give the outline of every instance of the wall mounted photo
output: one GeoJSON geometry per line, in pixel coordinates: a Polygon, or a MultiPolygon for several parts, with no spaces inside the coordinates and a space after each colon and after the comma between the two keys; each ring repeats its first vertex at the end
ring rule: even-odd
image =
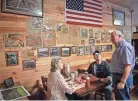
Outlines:
{"type": "Polygon", "coordinates": [[[50,56],[54,57],[55,56],[60,56],[60,48],[58,47],[51,47],[50,50],[50,56]]]}
{"type": "Polygon", "coordinates": [[[76,47],[78,48],[78,52],[77,50],[78,53],[78,56],[84,55],[84,48],[85,47],[81,46],[76,47]]]}
{"type": "Polygon", "coordinates": [[[41,29],[42,27],[42,20],[43,22],[42,18],[36,17],[31,17],[31,25],[32,29],[41,29]]]}
{"type": "Polygon", "coordinates": [[[108,30],[103,30],[105,31],[101,32],[101,42],[103,43],[107,43],[111,42],[111,35],[108,30]]]}
{"type": "Polygon", "coordinates": [[[88,33],[87,29],[81,29],[81,36],[83,39],[87,39],[88,37],[88,33]]]}
{"type": "Polygon", "coordinates": [[[107,45],[102,45],[101,48],[102,53],[103,52],[107,52],[107,45]]]}
{"type": "Polygon", "coordinates": [[[100,42],[101,44],[101,33],[100,29],[95,29],[94,31],[95,39],[95,43],[99,44],[100,42]]]}
{"type": "Polygon", "coordinates": [[[95,39],[89,38],[89,45],[95,45],[95,39]]]}
{"type": "Polygon", "coordinates": [[[94,38],[94,34],[93,29],[89,29],[89,38],[95,39],[94,38]]]}
{"type": "Polygon", "coordinates": [[[125,24],[125,12],[113,9],[113,25],[124,26],[125,24]]]}
{"type": "Polygon", "coordinates": [[[70,27],[69,28],[69,44],[77,45],[81,44],[80,41],[81,40],[80,29],[79,27],[72,26],[70,27]]]}
{"type": "Polygon", "coordinates": [[[5,53],[6,62],[6,66],[12,66],[20,64],[19,63],[18,56],[18,52],[16,51],[9,51],[5,53]]]}
{"type": "Polygon", "coordinates": [[[12,33],[8,33],[4,34],[5,43],[5,47],[9,48],[14,47],[24,47],[25,45],[25,35],[12,33]]]}
{"type": "Polygon", "coordinates": [[[48,57],[49,55],[49,48],[38,48],[37,52],[38,51],[38,53],[37,53],[39,58],[42,57],[48,57]]]}
{"type": "Polygon", "coordinates": [[[107,45],[107,51],[112,51],[113,49],[112,45],[107,45]]]}
{"type": "Polygon", "coordinates": [[[95,51],[95,46],[93,45],[94,46],[90,46],[90,54],[93,54],[95,51]]]}
{"type": "Polygon", "coordinates": [[[38,47],[42,47],[41,34],[42,33],[31,33],[27,35],[26,40],[26,44],[27,46],[38,47]]]}
{"type": "Polygon", "coordinates": [[[71,54],[71,48],[69,47],[61,47],[61,56],[70,56],[71,54]]]}
{"type": "Polygon", "coordinates": [[[22,59],[31,59],[35,58],[34,50],[30,49],[24,49],[26,50],[22,50],[22,59]]]}
{"type": "Polygon", "coordinates": [[[9,13],[19,14],[24,15],[34,16],[39,17],[43,17],[43,0],[2,0],[2,12],[9,13]]]}
{"type": "Polygon", "coordinates": [[[76,54],[76,46],[72,46],[71,48],[71,52],[72,54],[76,54]]]}
{"type": "Polygon", "coordinates": [[[36,60],[34,59],[30,59],[32,60],[23,60],[23,64],[22,62],[23,66],[23,70],[29,70],[37,68],[36,67],[36,60]]]}
{"type": "Polygon", "coordinates": [[[86,46],[85,45],[84,50],[85,55],[89,55],[90,53],[90,46],[86,46]]]}
{"type": "Polygon", "coordinates": [[[97,50],[101,52],[101,45],[96,45],[95,48],[95,50],[97,50]]]}

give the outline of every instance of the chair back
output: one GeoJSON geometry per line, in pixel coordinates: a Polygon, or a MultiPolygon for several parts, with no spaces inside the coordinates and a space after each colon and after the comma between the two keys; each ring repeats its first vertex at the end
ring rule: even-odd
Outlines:
{"type": "Polygon", "coordinates": [[[41,76],[42,84],[45,90],[47,91],[47,77],[43,76],[41,76]]]}

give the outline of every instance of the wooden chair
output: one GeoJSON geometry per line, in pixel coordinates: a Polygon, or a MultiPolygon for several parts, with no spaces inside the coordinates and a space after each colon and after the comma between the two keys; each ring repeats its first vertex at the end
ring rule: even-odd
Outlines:
{"type": "Polygon", "coordinates": [[[45,90],[47,91],[47,77],[41,76],[42,84],[45,90]]]}
{"type": "Polygon", "coordinates": [[[47,98],[47,93],[43,87],[40,83],[39,79],[38,81],[37,79],[36,84],[33,88],[32,93],[31,91],[31,96],[28,96],[28,99],[31,100],[46,100],[47,98]]]}
{"type": "Polygon", "coordinates": [[[105,94],[101,91],[103,90],[100,90],[96,91],[94,96],[94,100],[97,100],[97,96],[98,94],[101,98],[101,100],[104,100],[105,98],[105,94]]]}

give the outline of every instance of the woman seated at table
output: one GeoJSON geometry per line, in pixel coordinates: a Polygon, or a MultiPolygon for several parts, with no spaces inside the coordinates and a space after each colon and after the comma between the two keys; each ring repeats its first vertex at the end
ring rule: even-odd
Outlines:
{"type": "Polygon", "coordinates": [[[48,92],[52,93],[51,94],[51,96],[50,100],[65,100],[67,99],[65,95],[65,93],[67,93],[71,94],[75,91],[73,89],[69,87],[61,73],[61,71],[63,68],[63,62],[61,58],[60,57],[56,57],[52,59],[51,62],[51,67],[50,72],[48,76],[48,83],[47,81],[48,87],[48,92]]]}
{"type": "Polygon", "coordinates": [[[95,51],[93,54],[93,56],[96,61],[92,62],[89,67],[87,71],[88,71],[89,74],[93,74],[95,76],[102,79],[99,79],[103,82],[110,84],[107,86],[102,90],[105,95],[105,99],[107,100],[111,100],[112,96],[112,86],[111,88],[112,84],[111,72],[109,68],[109,67],[106,62],[102,60],[101,53],[99,51],[95,51]]]}

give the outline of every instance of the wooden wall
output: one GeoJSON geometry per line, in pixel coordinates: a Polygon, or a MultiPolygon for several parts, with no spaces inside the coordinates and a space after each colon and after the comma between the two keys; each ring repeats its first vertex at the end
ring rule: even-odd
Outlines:
{"type": "MultiPolygon", "coordinates": [[[[6,67],[5,60],[5,51],[9,51],[18,50],[15,48],[16,49],[12,48],[13,49],[8,48],[4,48],[1,52],[0,50],[0,83],[2,83],[4,79],[8,79],[7,78],[12,76],[15,82],[19,82],[26,87],[32,87],[38,78],[39,80],[41,76],[46,75],[46,77],[49,72],[50,68],[50,63],[51,57],[45,58],[41,58],[36,61],[36,69],[34,70],[23,71],[22,62],[22,49],[18,49],[19,53],[19,65],[15,66],[6,67]]],[[[103,5],[103,28],[106,29],[116,29],[121,28],[126,33],[131,33],[131,15],[128,9],[120,7],[116,5],[110,3],[104,2],[103,5]],[[113,26],[112,21],[112,8],[114,8],[120,10],[125,11],[126,21],[126,25],[123,27],[113,26]]],[[[28,16],[18,15],[14,14],[0,13],[0,39],[4,40],[3,39],[3,34],[7,32],[18,33],[25,33],[26,36],[27,26],[27,22],[28,16]]],[[[45,17],[46,16],[48,16],[49,19],[62,22],[65,22],[64,10],[65,8],[65,0],[44,0],[44,5],[43,9],[45,17]]],[[[73,56],[63,58],[65,62],[69,62],[71,65],[72,66],[83,64],[87,64],[91,62],[93,57],[89,55],[87,56],[81,56],[71,55],[73,56]]],[[[104,59],[105,58],[110,58],[112,54],[112,52],[104,52],[106,53],[102,53],[104,59]]],[[[84,67],[87,68],[87,67],[88,66],[84,67]]]]}

